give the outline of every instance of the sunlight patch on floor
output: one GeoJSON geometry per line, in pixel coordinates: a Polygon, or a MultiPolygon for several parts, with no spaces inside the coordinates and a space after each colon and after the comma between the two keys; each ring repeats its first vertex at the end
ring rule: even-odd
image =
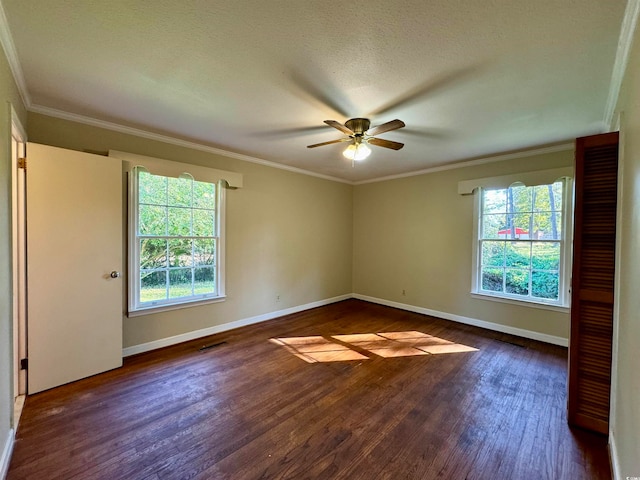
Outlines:
{"type": "Polygon", "coordinates": [[[309,363],[324,362],[359,360],[365,360],[369,358],[343,345],[331,341],[320,336],[310,336],[308,337],[298,337],[278,338],[270,339],[271,342],[284,347],[291,353],[309,363]]]}
{"type": "Polygon", "coordinates": [[[444,354],[478,351],[476,348],[453,342],[417,331],[404,331],[402,332],[391,332],[335,335],[330,337],[316,336],[271,338],[271,342],[284,348],[294,355],[309,363],[357,360],[365,360],[370,358],[365,354],[372,354],[385,358],[444,354]]]}

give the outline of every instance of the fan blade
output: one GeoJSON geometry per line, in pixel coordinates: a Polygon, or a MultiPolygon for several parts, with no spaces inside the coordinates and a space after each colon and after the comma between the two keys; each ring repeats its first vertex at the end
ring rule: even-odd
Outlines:
{"type": "Polygon", "coordinates": [[[327,145],[338,143],[350,140],[351,139],[338,139],[340,140],[335,140],[326,142],[318,143],[319,144],[308,145],[307,148],[313,148],[322,146],[327,145]]]}
{"type": "Polygon", "coordinates": [[[350,130],[350,129],[338,122],[333,120],[325,120],[324,123],[335,128],[339,130],[347,135],[354,135],[354,132],[350,130]]]}
{"type": "Polygon", "coordinates": [[[405,123],[398,119],[393,120],[383,124],[375,127],[367,132],[367,135],[372,136],[379,135],[379,134],[404,127],[405,127],[405,123]]]}
{"type": "Polygon", "coordinates": [[[366,141],[371,144],[382,147],[391,149],[398,150],[402,149],[404,145],[403,143],[396,142],[388,140],[376,138],[370,138],[366,141]]]}

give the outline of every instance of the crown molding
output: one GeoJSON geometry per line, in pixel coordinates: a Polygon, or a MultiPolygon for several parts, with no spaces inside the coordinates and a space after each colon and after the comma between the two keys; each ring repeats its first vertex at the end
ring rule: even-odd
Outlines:
{"type": "Polygon", "coordinates": [[[71,121],[135,136],[188,148],[244,161],[257,164],[332,181],[349,184],[353,184],[353,182],[343,179],[322,174],[238,153],[225,150],[199,143],[185,140],[140,129],[98,119],[38,105],[32,105],[27,109],[31,112],[71,121]]]}
{"type": "Polygon", "coordinates": [[[512,153],[496,155],[434,167],[401,174],[387,176],[369,180],[353,182],[354,185],[360,185],[398,179],[427,174],[450,170],[475,166],[502,161],[528,157],[530,156],[573,150],[575,145],[572,143],[564,143],[540,148],[535,148],[512,153]]]}
{"type": "Polygon", "coordinates": [[[242,154],[221,149],[207,145],[185,140],[140,129],[47,107],[32,104],[28,110],[31,112],[75,122],[140,137],[236,159],[309,176],[351,185],[358,185],[379,182],[455,169],[520,158],[549,153],[571,150],[575,147],[573,143],[565,143],[544,147],[530,149],[512,153],[495,155],[400,174],[359,181],[352,181],[322,174],[242,154]]]}
{"type": "Polygon", "coordinates": [[[612,131],[614,127],[614,115],[626,69],[628,64],[635,31],[640,11],[640,0],[628,0],[621,28],[612,74],[607,101],[605,108],[604,121],[608,131],[612,131]]]}
{"type": "Polygon", "coordinates": [[[31,99],[27,89],[23,71],[15,47],[7,19],[2,2],[0,0],[0,41],[6,57],[15,82],[17,86],[20,96],[24,105],[27,110],[31,105],[31,99]]]}

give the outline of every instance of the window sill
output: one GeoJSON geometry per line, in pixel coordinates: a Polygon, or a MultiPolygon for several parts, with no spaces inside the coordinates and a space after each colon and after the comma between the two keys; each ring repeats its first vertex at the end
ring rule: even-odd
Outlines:
{"type": "Polygon", "coordinates": [[[226,300],[226,296],[220,296],[206,299],[174,304],[167,304],[156,306],[142,308],[135,310],[130,310],[127,314],[127,318],[135,317],[158,313],[197,306],[214,303],[219,303],[226,300]]]}
{"type": "Polygon", "coordinates": [[[569,313],[571,307],[563,305],[554,305],[525,300],[513,299],[475,292],[471,292],[471,297],[476,299],[493,301],[527,307],[553,311],[564,313],[569,313]]]}

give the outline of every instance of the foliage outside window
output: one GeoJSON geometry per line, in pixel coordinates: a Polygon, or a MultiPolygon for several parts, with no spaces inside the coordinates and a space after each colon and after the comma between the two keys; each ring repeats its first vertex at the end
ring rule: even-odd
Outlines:
{"type": "Polygon", "coordinates": [[[565,242],[565,233],[563,229],[566,202],[563,181],[557,181],[552,184],[527,187],[515,184],[506,189],[481,189],[478,245],[477,292],[501,297],[562,305],[565,279],[563,273],[565,242]]]}
{"type": "Polygon", "coordinates": [[[130,277],[131,291],[130,311],[208,300],[222,296],[219,266],[220,242],[219,201],[221,192],[216,184],[196,181],[187,174],[177,178],[154,175],[137,166],[132,172],[133,228],[130,277]]]}

